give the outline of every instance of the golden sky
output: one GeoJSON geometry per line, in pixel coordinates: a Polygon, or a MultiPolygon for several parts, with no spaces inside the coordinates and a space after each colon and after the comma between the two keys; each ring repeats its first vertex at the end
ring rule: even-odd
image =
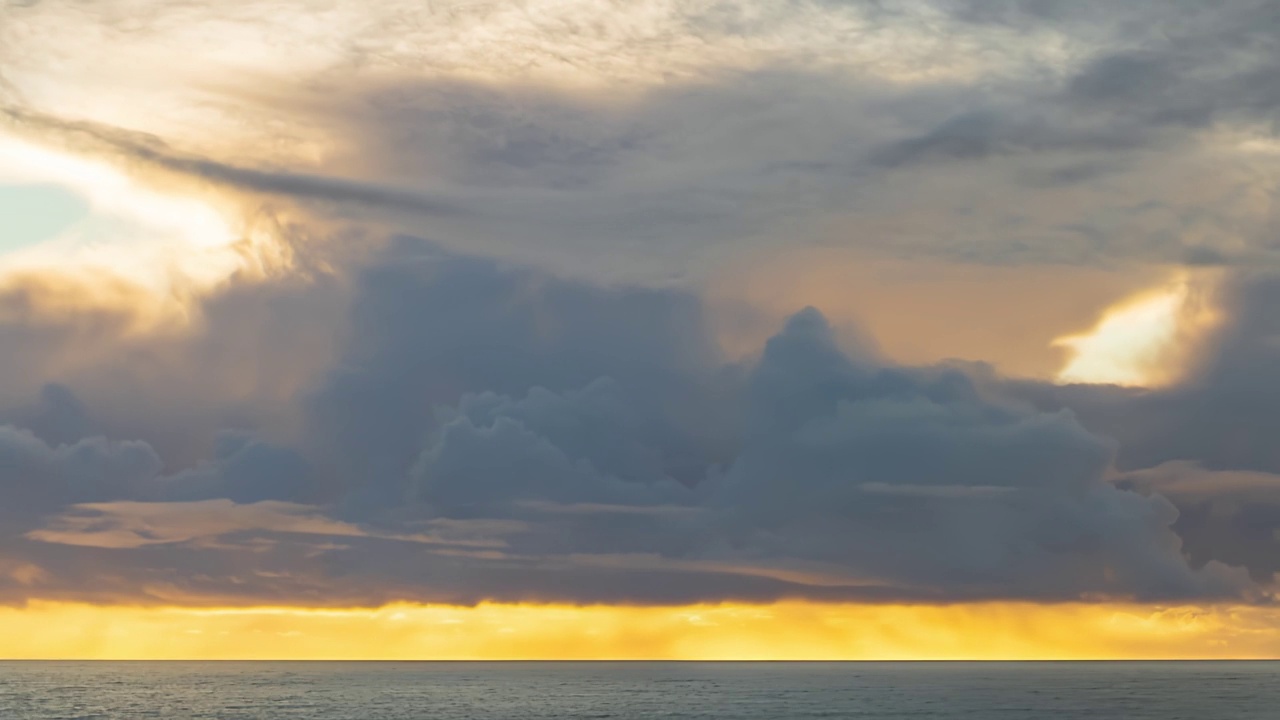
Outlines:
{"type": "Polygon", "coordinates": [[[1276,610],[1257,608],[1152,606],[1095,604],[1049,605],[1010,603],[940,606],[821,605],[808,603],[666,607],[483,605],[469,608],[400,604],[374,609],[249,608],[227,609],[110,607],[39,602],[23,610],[0,611],[0,657],[18,659],[101,659],[592,660],[596,659],[741,660],[938,660],[1151,659],[1251,659],[1276,657],[1280,642],[1276,610]]]}

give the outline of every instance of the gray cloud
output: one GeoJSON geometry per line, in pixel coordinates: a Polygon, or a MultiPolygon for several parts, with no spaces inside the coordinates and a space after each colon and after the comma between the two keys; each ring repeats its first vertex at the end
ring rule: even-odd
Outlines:
{"type": "Polygon", "coordinates": [[[461,214],[467,212],[462,203],[418,192],[366,182],[277,170],[265,170],[240,166],[176,152],[155,136],[89,122],[63,119],[14,107],[0,107],[0,112],[19,128],[37,135],[54,134],[65,136],[79,146],[88,141],[90,151],[123,155],[127,161],[173,172],[241,190],[270,195],[282,195],[301,200],[356,204],[384,210],[399,211],[430,216],[461,214]]]}
{"type": "Polygon", "coordinates": [[[1035,383],[995,381],[1047,411],[1070,407],[1086,428],[1117,441],[1116,463],[1119,486],[1150,495],[1164,497],[1179,510],[1172,527],[1184,541],[1185,552],[1196,563],[1215,561],[1246,567],[1259,581],[1270,582],[1278,568],[1273,559],[1280,518],[1275,509],[1275,478],[1280,475],[1280,455],[1273,440],[1280,432],[1275,410],[1280,402],[1280,285],[1272,274],[1237,272],[1221,292],[1223,323],[1198,359],[1191,376],[1173,387],[1151,390],[1082,385],[1059,387],[1035,383]]]}
{"type": "MultiPolygon", "coordinates": [[[[784,9],[752,2],[671,10],[651,36],[614,27],[536,22],[548,8],[529,9],[531,25],[507,51],[463,43],[481,70],[531,52],[542,63],[611,83],[609,96],[522,72],[494,81],[448,71],[429,46],[386,67],[381,62],[415,50],[411,42],[384,47],[396,31],[414,38],[438,26],[461,34],[501,7],[449,6],[449,12],[363,13],[356,40],[323,44],[335,53],[330,65],[307,75],[201,88],[201,98],[242,122],[226,133],[232,149],[174,131],[135,135],[107,125],[66,121],[55,108],[18,107],[10,114],[71,132],[153,165],[250,191],[344,204],[335,213],[381,208],[383,222],[415,234],[429,217],[432,238],[458,251],[492,254],[569,271],[645,282],[712,273],[728,257],[805,242],[988,262],[1179,262],[1191,248],[1273,262],[1275,222],[1255,196],[1273,192],[1267,152],[1239,148],[1245,140],[1270,141],[1278,98],[1273,35],[1278,20],[1271,3],[1248,1],[1218,7],[1165,0],[1132,3],[978,2],[940,0],[908,7],[871,3],[809,3],[784,9]],[[260,150],[322,147],[321,159],[260,150]],[[238,152],[234,136],[254,126],[252,151],[238,152]],[[663,83],[644,79],[662,58],[669,64],[663,83]],[[605,59],[635,58],[635,78],[605,59]],[[798,34],[782,48],[765,40],[782,30],[798,34]],[[845,52],[800,51],[806,44],[845,52]],[[558,58],[543,43],[564,45],[558,58]],[[726,37],[744,45],[730,53],[726,37]],[[892,57],[872,51],[894,46],[892,57]]],[[[164,7],[152,17],[132,19],[143,47],[163,36],[164,7]]],[[[119,18],[103,10],[90,16],[106,33],[119,18]]],[[[27,12],[18,17],[37,24],[44,14],[27,12]]]]}
{"type": "Polygon", "coordinates": [[[1172,461],[1155,467],[1127,473],[1119,482],[1120,486],[1148,494],[1158,494],[1169,499],[1178,509],[1178,518],[1173,527],[1183,540],[1185,550],[1191,562],[1198,565],[1216,561],[1247,568],[1259,583],[1270,583],[1280,568],[1280,534],[1280,474],[1233,470],[1208,470],[1193,462],[1172,461]]]}
{"type": "MultiPolygon", "coordinates": [[[[59,447],[12,428],[14,471],[0,476],[23,520],[2,532],[9,552],[44,570],[42,585],[15,585],[7,597],[104,597],[142,586],[143,601],[310,602],[325,588],[328,603],[403,599],[470,603],[485,599],[639,603],[805,598],[863,600],[1255,598],[1261,589],[1216,558],[1192,566],[1183,558],[1176,506],[1148,488],[1123,489],[1104,479],[1115,446],[1084,429],[1069,411],[1043,412],[1011,395],[992,396],[960,371],[943,368],[896,368],[840,350],[821,314],[809,309],[792,318],[755,361],[727,365],[714,350],[697,298],[677,292],[589,286],[403,239],[370,265],[355,283],[348,330],[330,372],[316,375],[312,389],[295,397],[306,419],[296,440],[282,446],[240,431],[218,435],[208,460],[168,472],[151,446],[92,437],[59,447]],[[334,525],[237,521],[263,502],[289,502],[334,525]],[[188,513],[207,514],[210,531],[173,535],[188,513]],[[467,542],[424,544],[419,538],[469,527],[467,542]],[[32,466],[59,480],[28,485],[32,466]]],[[[66,388],[52,388],[25,412],[47,437],[82,433],[84,416],[109,428],[113,407],[81,407],[66,388]]]]}

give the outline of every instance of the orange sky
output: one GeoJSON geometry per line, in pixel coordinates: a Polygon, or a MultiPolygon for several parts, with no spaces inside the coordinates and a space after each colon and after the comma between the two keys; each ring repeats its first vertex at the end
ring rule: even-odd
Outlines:
{"type": "Polygon", "coordinates": [[[813,660],[1270,658],[1280,656],[1280,610],[1244,607],[1153,607],[1114,605],[1044,605],[1001,603],[943,606],[868,606],[795,603],[674,607],[573,607],[486,604],[474,608],[398,605],[375,609],[320,610],[291,608],[214,609],[110,607],[36,602],[25,609],[0,609],[0,657],[12,659],[259,659],[440,660],[533,659],[813,660]]]}

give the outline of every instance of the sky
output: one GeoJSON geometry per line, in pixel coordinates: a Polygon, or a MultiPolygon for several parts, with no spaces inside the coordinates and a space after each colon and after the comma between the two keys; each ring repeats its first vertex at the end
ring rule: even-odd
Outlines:
{"type": "Polygon", "coordinates": [[[682,0],[314,1],[0,0],[0,657],[687,658],[1280,657],[1280,445],[1280,7],[1268,0],[682,0]]]}

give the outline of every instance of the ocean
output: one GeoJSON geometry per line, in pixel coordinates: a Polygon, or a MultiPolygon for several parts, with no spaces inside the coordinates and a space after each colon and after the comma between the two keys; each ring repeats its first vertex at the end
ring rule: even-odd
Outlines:
{"type": "Polygon", "coordinates": [[[148,718],[169,720],[538,720],[659,718],[669,720],[853,718],[886,719],[1223,720],[1280,719],[1280,662],[864,663],[695,663],[649,662],[459,663],[229,662],[0,662],[0,720],[106,720],[148,718]]]}

